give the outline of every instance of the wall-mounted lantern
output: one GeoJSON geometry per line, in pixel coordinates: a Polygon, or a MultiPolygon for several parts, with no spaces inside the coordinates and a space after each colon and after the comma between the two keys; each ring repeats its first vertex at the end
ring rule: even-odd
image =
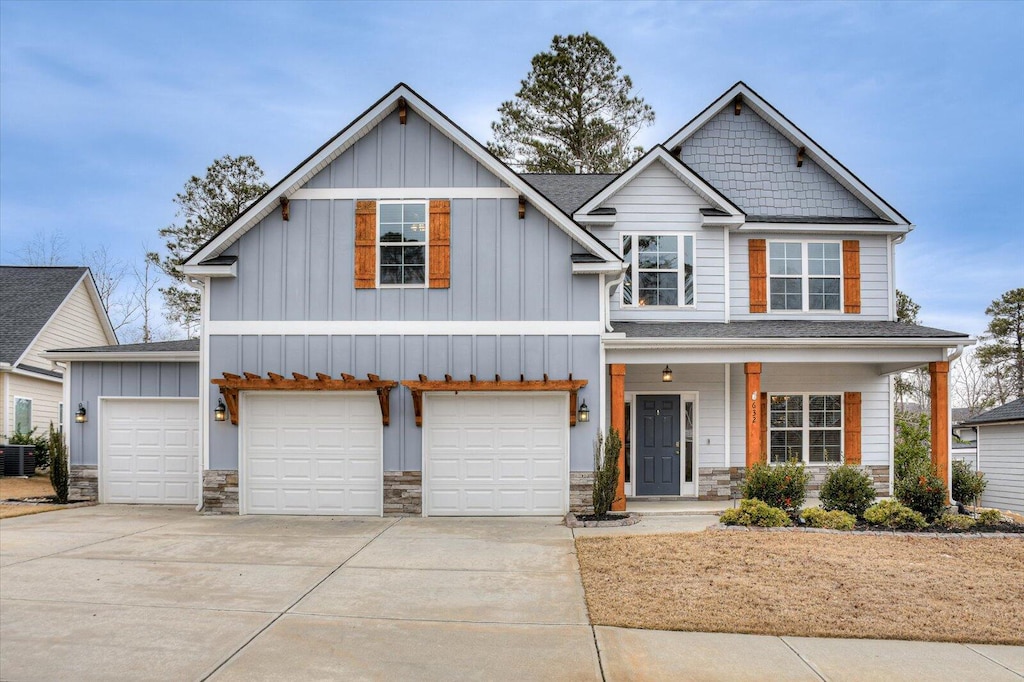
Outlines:
{"type": "Polygon", "coordinates": [[[218,422],[222,422],[226,420],[226,415],[227,409],[222,399],[220,399],[214,411],[214,419],[218,422]]]}
{"type": "Polygon", "coordinates": [[[87,411],[83,403],[79,403],[78,408],[75,414],[75,423],[83,423],[87,422],[87,411]]]}
{"type": "Polygon", "coordinates": [[[582,423],[589,422],[590,411],[584,399],[578,410],[578,421],[582,423]]]}
{"type": "Polygon", "coordinates": [[[662,382],[672,382],[673,378],[673,372],[671,367],[667,366],[663,369],[662,376],[662,382]]]}

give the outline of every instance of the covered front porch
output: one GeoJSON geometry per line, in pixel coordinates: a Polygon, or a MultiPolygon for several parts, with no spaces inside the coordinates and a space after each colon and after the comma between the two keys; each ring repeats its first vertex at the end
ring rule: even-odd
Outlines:
{"type": "Polygon", "coordinates": [[[698,500],[708,502],[737,498],[747,468],[758,462],[802,461],[812,475],[808,493],[814,497],[830,467],[845,463],[862,467],[873,479],[880,497],[892,494],[893,431],[892,376],[899,371],[927,364],[931,379],[932,460],[940,476],[949,483],[949,429],[948,370],[956,349],[930,338],[912,343],[876,338],[750,339],[737,344],[728,338],[706,339],[631,337],[624,334],[606,336],[607,386],[605,424],[623,434],[617,509],[638,509],[646,501],[698,500]]]}

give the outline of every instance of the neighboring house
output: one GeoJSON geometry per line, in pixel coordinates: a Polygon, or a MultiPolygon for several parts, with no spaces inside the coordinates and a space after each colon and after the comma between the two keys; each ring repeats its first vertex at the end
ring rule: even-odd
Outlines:
{"type": "Polygon", "coordinates": [[[625,438],[620,489],[627,497],[659,496],[720,499],[734,495],[746,468],[759,461],[803,460],[818,486],[829,466],[844,462],[864,467],[884,495],[892,488],[892,373],[928,364],[932,380],[935,463],[949,477],[948,361],[971,340],[964,334],[895,322],[895,248],[913,228],[905,218],[750,88],[741,82],[621,175],[518,175],[410,88],[400,84],[309,157],[186,261],[183,271],[204,290],[199,348],[157,346],[53,352],[52,357],[71,364],[71,401],[89,403],[92,417],[71,433],[73,476],[80,492],[108,501],[186,501],[240,513],[489,515],[558,514],[588,506],[598,430],[614,426],[625,438]]]}
{"type": "Polygon", "coordinates": [[[978,470],[984,473],[987,486],[981,501],[982,505],[1024,514],[1024,397],[992,409],[964,422],[963,426],[971,426],[977,429],[977,460],[978,470]]]}
{"type": "Polygon", "coordinates": [[[67,411],[62,386],[62,370],[43,354],[48,349],[77,345],[116,344],[117,340],[100,300],[89,269],[85,267],[39,266],[0,266],[0,394],[3,398],[3,412],[0,433],[6,438],[37,429],[36,436],[45,433],[51,423],[60,426],[67,411]]]}

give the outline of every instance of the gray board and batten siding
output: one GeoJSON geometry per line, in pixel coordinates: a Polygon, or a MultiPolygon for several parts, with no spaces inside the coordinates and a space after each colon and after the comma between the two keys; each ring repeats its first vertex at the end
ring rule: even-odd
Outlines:
{"type": "MultiPolygon", "coordinates": [[[[580,394],[596,404],[601,378],[599,276],[572,274],[572,254],[584,250],[530,204],[522,221],[518,216],[517,198],[451,198],[451,275],[449,288],[354,288],[354,199],[291,199],[288,222],[275,210],[224,251],[237,257],[237,277],[211,281],[209,357],[211,377],[244,372],[339,376],[343,372],[364,378],[368,372],[393,380],[411,379],[422,373],[436,380],[449,373],[456,379],[501,377],[539,379],[546,373],[554,380],[572,376],[591,382],[580,394]],[[304,334],[301,324],[280,328],[280,333],[220,333],[216,322],[287,321],[366,322],[365,329],[352,334],[304,334]],[[374,326],[377,321],[452,322],[450,334],[383,335],[374,326]],[[539,335],[515,330],[515,321],[593,323],[586,334],[539,335]],[[511,322],[498,336],[459,332],[459,322],[511,322]]],[[[375,188],[430,188],[430,196],[413,198],[447,199],[446,188],[502,188],[502,182],[412,110],[404,126],[393,112],[306,184],[309,189],[364,188],[360,199],[376,199],[375,188]]],[[[401,387],[390,394],[391,425],[384,429],[384,468],[388,471],[421,469],[422,429],[415,426],[410,392],[401,387]]],[[[235,469],[238,465],[238,428],[227,422],[211,423],[209,469],[235,469]]],[[[598,424],[590,422],[571,429],[571,468],[589,471],[598,424]]],[[[210,405],[217,404],[218,390],[209,386],[210,405]]]]}
{"type": "Polygon", "coordinates": [[[100,427],[99,402],[102,397],[125,397],[199,398],[199,364],[195,362],[183,362],[75,361],[70,363],[70,404],[64,408],[73,412],[80,402],[88,406],[88,421],[81,424],[73,423],[69,437],[69,447],[72,465],[96,466],[98,462],[98,431],[100,427]]]}
{"type": "Polygon", "coordinates": [[[687,139],[682,145],[680,158],[750,216],[807,216],[876,219],[875,214],[810,158],[804,157],[801,167],[797,166],[797,146],[747,106],[742,106],[740,115],[735,115],[732,107],[725,108],[687,139]]]}

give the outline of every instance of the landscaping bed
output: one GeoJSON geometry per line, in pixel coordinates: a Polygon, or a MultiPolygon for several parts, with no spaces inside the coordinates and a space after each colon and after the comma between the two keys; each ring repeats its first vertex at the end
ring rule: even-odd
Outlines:
{"type": "Polygon", "coordinates": [[[1024,645],[1024,542],[1015,539],[893,533],[722,532],[712,530],[697,534],[580,537],[575,541],[590,615],[593,624],[636,628],[818,637],[871,638],[988,643],[1024,645]]]}
{"type": "Polygon", "coordinates": [[[56,497],[48,476],[37,474],[30,477],[0,477],[0,519],[26,515],[66,508],[70,505],[56,504],[56,497]]]}

